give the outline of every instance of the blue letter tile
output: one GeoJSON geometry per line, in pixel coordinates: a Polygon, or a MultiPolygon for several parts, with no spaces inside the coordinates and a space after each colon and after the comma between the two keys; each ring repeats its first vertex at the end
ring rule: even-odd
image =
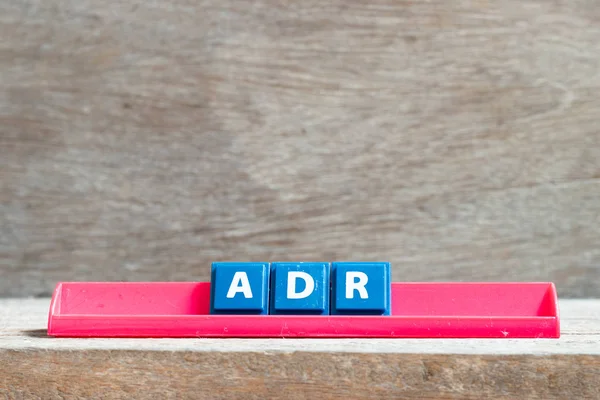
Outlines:
{"type": "Polygon", "coordinates": [[[391,277],[390,264],[386,262],[333,262],[331,275],[332,285],[331,314],[360,315],[391,315],[391,277]]]}
{"type": "Polygon", "coordinates": [[[271,264],[271,297],[270,314],[324,315],[329,314],[330,280],[329,281],[330,264],[322,262],[279,262],[271,264]]]}
{"type": "Polygon", "coordinates": [[[214,262],[211,268],[211,314],[268,314],[269,284],[270,269],[268,263],[244,262],[214,262]]]}

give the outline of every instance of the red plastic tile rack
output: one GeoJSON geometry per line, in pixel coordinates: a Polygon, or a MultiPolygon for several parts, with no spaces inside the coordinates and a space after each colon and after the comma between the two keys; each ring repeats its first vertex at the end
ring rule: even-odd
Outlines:
{"type": "Polygon", "coordinates": [[[392,316],[363,316],[239,315],[209,315],[210,282],[64,282],[57,285],[51,301],[48,323],[48,335],[59,337],[162,337],[223,338],[228,337],[265,338],[450,338],[560,338],[559,314],[556,289],[552,283],[392,283],[392,316]]]}

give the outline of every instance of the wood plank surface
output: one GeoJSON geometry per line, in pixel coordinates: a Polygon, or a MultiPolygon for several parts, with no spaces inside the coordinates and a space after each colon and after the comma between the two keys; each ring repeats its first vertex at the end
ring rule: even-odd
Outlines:
{"type": "Polygon", "coordinates": [[[564,300],[560,302],[562,329],[561,339],[426,340],[416,339],[165,339],[63,339],[47,337],[45,330],[49,299],[2,299],[0,303],[0,395],[10,399],[40,398],[46,399],[197,398],[283,399],[332,398],[371,399],[375,398],[416,399],[598,399],[600,394],[600,300],[564,300]]]}
{"type": "Polygon", "coordinates": [[[58,280],[208,280],[211,260],[391,260],[394,281],[523,280],[554,281],[561,297],[600,297],[600,8],[594,0],[409,1],[405,0],[345,1],[125,0],[4,0],[0,6],[0,296],[48,296],[58,280]]]}

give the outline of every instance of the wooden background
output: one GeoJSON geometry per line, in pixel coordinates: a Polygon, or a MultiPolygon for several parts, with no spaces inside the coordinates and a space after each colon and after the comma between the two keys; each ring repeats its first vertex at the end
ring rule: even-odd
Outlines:
{"type": "Polygon", "coordinates": [[[5,0],[0,2],[0,296],[48,296],[59,280],[207,280],[211,260],[391,260],[394,280],[554,280],[562,297],[600,296],[600,2],[593,0],[410,1],[396,0],[354,1],[114,0],[5,0]]]}

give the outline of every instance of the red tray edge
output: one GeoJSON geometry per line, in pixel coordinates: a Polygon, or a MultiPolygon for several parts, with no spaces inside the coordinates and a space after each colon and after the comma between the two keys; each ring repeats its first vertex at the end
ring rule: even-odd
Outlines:
{"type": "MultiPolygon", "coordinates": [[[[112,315],[61,315],[59,307],[62,285],[65,281],[57,284],[51,300],[48,321],[48,335],[58,337],[97,337],[198,338],[202,337],[223,338],[560,338],[560,321],[556,286],[551,282],[439,282],[433,283],[411,282],[401,284],[446,285],[450,284],[465,285],[505,285],[548,285],[552,316],[527,316],[501,317],[476,316],[462,317],[426,316],[422,317],[404,316],[387,316],[383,317],[367,316],[266,316],[168,315],[160,316],[136,315],[132,316],[112,315]],[[232,321],[238,322],[247,320],[263,321],[256,330],[246,328],[228,331],[226,324],[232,321]],[[369,330],[363,327],[347,329],[343,323],[369,318],[369,326],[377,321],[378,327],[369,330]],[[286,331],[287,323],[294,320],[303,322],[302,328],[286,331]],[[280,325],[269,329],[261,329],[262,325],[269,320],[271,324],[279,320],[280,325]],[[205,321],[222,321],[216,326],[208,326],[205,321]],[[177,326],[183,319],[191,323],[184,327],[177,326]],[[338,325],[323,323],[332,320],[342,323],[338,325]],[[122,325],[118,323],[128,319],[130,324],[122,325]],[[312,325],[312,329],[305,329],[305,323],[312,325]],[[501,325],[511,326],[510,330],[501,325]],[[156,321],[163,321],[157,326],[156,321]]],[[[146,282],[160,284],[179,282],[146,282]]],[[[107,282],[84,282],[91,284],[107,282]]],[[[126,285],[130,282],[117,282],[126,285]]]]}
{"type": "Polygon", "coordinates": [[[320,317],[288,316],[226,316],[220,315],[192,316],[139,316],[128,318],[124,316],[104,316],[68,315],[53,317],[53,324],[47,333],[51,336],[62,337],[122,337],[205,338],[412,338],[560,338],[560,332],[557,317],[439,317],[422,318],[416,317],[352,317],[342,316],[320,317]],[[263,323],[247,324],[258,320],[263,323]],[[368,324],[360,323],[368,319],[368,324]]]}

